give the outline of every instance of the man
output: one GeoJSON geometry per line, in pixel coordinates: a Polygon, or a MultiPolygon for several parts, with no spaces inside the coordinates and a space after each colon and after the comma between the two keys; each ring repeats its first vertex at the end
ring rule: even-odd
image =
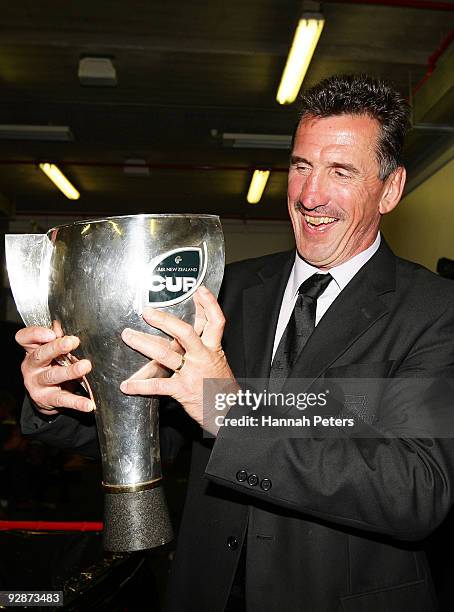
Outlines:
{"type": "MultiPolygon", "coordinates": [[[[217,379],[240,398],[242,379],[270,378],[293,386],[332,378],[413,380],[432,379],[444,381],[454,374],[454,290],[448,282],[414,264],[395,257],[379,234],[380,218],[398,204],[406,179],[400,156],[408,118],[406,102],[388,86],[364,76],[335,77],[326,80],[304,95],[302,115],[294,137],[288,183],[288,206],[296,241],[296,253],[281,253],[228,266],[219,305],[207,289],[200,288],[195,297],[198,311],[197,331],[164,312],[150,310],[143,314],[146,321],[176,339],[171,346],[149,335],[125,329],[123,341],[176,373],[168,379],[131,379],[121,384],[124,393],[170,395],[180,402],[189,415],[216,438],[202,436],[194,443],[190,479],[167,602],[167,610],[220,612],[235,610],[261,611],[290,610],[315,612],[433,610],[435,605],[425,558],[417,543],[442,521],[452,504],[454,485],[454,444],[450,438],[406,435],[400,409],[411,422],[413,401],[383,401],[379,408],[388,415],[389,437],[366,421],[359,423],[359,435],[324,436],[322,430],[310,429],[306,437],[247,429],[247,435],[212,418],[209,401],[203,416],[203,379],[217,379]],[[304,335],[304,343],[291,349],[304,335]]],[[[36,407],[24,409],[24,432],[40,432],[42,439],[63,440],[88,452],[94,441],[93,431],[54,407],[90,411],[91,401],[66,391],[61,385],[88,372],[91,364],[84,360],[66,369],[53,365],[53,359],[77,346],[77,338],[57,338],[48,330],[33,328],[19,331],[17,339],[27,352],[22,368],[25,384],[36,407]]],[[[281,405],[258,407],[271,416],[286,414],[281,405]]],[[[227,415],[231,418],[246,414],[238,400],[227,415]]],[[[431,419],[430,405],[423,402],[414,407],[431,419]]]]}

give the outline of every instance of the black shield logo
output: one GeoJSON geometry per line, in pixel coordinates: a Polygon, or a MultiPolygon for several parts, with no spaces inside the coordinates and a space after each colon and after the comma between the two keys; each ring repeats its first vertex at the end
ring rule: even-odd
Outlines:
{"type": "Polygon", "coordinates": [[[202,247],[185,247],[166,252],[153,262],[150,278],[148,280],[148,303],[153,306],[170,306],[190,297],[202,282],[206,272],[206,246],[204,242],[202,247]]]}

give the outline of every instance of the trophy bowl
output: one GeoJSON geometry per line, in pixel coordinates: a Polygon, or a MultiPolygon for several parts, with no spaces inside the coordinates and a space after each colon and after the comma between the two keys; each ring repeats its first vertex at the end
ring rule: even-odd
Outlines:
{"type": "Polygon", "coordinates": [[[88,358],[92,363],[92,371],[84,378],[85,387],[96,406],[95,415],[102,461],[104,500],[104,548],[113,551],[132,551],[156,547],[171,540],[173,535],[162,486],[157,398],[125,395],[119,389],[120,384],[150,360],[126,345],[119,336],[125,327],[165,337],[162,332],[146,324],[141,315],[145,307],[151,306],[165,310],[190,324],[194,323],[195,307],[192,296],[202,282],[217,297],[224,272],[224,241],[219,216],[190,214],[140,214],[79,221],[50,229],[46,234],[6,235],[5,242],[8,276],[17,308],[25,324],[51,327],[80,338],[80,346],[74,353],[74,359],[88,358]]]}

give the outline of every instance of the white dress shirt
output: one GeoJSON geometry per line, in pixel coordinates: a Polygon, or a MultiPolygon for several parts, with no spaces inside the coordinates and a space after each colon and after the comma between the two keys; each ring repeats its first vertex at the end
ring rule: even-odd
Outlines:
{"type": "MultiPolygon", "coordinates": [[[[317,301],[315,326],[317,324],[336,298],[362,267],[375,253],[379,247],[381,238],[380,231],[372,245],[344,263],[328,270],[333,279],[317,301]]],[[[320,270],[304,261],[296,252],[295,259],[283,297],[274,341],[273,358],[295,305],[299,288],[302,283],[315,273],[327,274],[327,270],[320,270]]]]}

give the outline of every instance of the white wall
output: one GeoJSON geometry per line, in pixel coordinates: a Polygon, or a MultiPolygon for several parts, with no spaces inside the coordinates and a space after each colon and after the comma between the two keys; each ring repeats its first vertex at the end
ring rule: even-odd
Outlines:
{"type": "Polygon", "coordinates": [[[290,249],[294,247],[294,241],[292,227],[290,221],[244,221],[224,220],[222,224],[224,232],[226,249],[226,259],[227,263],[253,257],[290,249]]]}

